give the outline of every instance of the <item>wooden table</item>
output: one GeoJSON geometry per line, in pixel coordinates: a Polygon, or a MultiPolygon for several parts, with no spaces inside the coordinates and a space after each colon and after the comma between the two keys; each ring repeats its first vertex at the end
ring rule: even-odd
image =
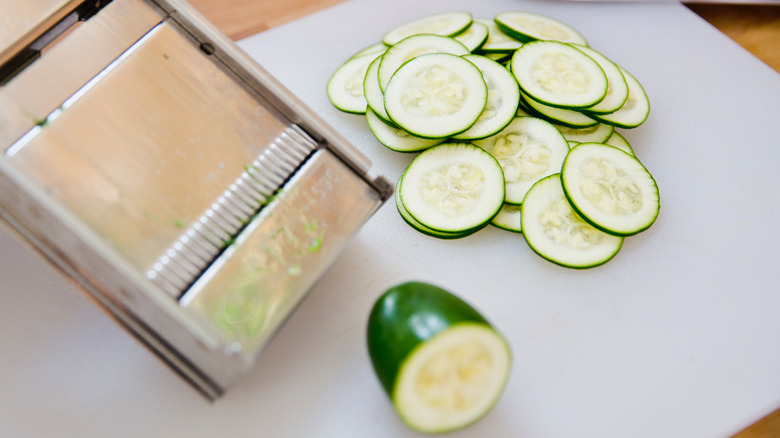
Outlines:
{"type": "MultiPolygon", "coordinates": [[[[780,73],[780,5],[719,4],[699,3],[687,3],[688,7],[761,60],[780,73]]],[[[344,1],[342,0],[189,0],[191,4],[230,37],[237,40],[280,25],[344,1]]],[[[735,438],[768,438],[780,436],[780,408],[750,427],[736,435],[735,438]]]]}

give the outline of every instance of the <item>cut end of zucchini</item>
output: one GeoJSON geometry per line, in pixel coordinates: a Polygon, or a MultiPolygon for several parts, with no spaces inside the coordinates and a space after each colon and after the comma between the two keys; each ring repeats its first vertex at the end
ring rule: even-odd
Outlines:
{"type": "Polygon", "coordinates": [[[423,433],[445,433],[466,427],[487,414],[500,397],[508,381],[512,362],[511,352],[507,342],[476,309],[452,293],[431,284],[413,281],[400,284],[389,289],[376,301],[369,317],[367,335],[369,353],[375,372],[399,416],[410,427],[423,433]]]}
{"type": "Polygon", "coordinates": [[[442,433],[462,428],[480,419],[494,406],[504,389],[510,369],[511,358],[506,342],[494,331],[485,325],[464,323],[454,326],[430,339],[413,352],[401,369],[393,397],[398,413],[409,426],[419,431],[429,433],[442,433]]]}

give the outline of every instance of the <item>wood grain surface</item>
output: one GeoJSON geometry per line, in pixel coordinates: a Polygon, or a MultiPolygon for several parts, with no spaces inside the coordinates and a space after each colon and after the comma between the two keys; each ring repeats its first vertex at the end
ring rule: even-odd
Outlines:
{"type": "MultiPolygon", "coordinates": [[[[692,10],[776,71],[780,73],[780,4],[774,5],[687,3],[686,5],[692,10]]],[[[189,0],[191,4],[232,39],[238,40],[288,22],[344,1],[342,0],[189,0]]],[[[735,436],[733,438],[773,438],[780,437],[780,408],[735,436]]]]}

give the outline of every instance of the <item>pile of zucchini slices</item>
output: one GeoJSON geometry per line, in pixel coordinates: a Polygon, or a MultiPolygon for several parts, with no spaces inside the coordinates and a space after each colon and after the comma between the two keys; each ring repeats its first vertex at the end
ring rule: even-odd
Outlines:
{"type": "Polygon", "coordinates": [[[333,73],[326,88],[332,104],[341,111],[365,115],[370,130],[381,144],[397,152],[419,153],[397,182],[395,201],[401,217],[416,230],[438,238],[451,239],[466,237],[490,224],[522,235],[537,254],[564,267],[587,268],[605,263],[617,254],[625,237],[647,229],[657,218],[660,206],[658,188],[653,176],[634,155],[631,145],[615,128],[630,129],[641,125],[649,115],[650,103],[643,87],[631,73],[588,45],[582,34],[565,23],[543,15],[518,11],[504,11],[487,20],[464,11],[452,11],[421,18],[388,31],[380,41],[356,53],[333,73]]]}

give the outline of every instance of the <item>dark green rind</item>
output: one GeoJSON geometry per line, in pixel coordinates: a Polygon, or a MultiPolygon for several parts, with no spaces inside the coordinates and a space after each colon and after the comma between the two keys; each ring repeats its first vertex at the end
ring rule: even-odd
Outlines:
{"type": "Polygon", "coordinates": [[[401,368],[405,361],[416,348],[438,334],[460,323],[474,323],[493,328],[484,317],[467,303],[449,292],[436,286],[421,282],[407,282],[388,289],[375,303],[370,313],[367,329],[367,341],[370,358],[377,376],[388,396],[392,399],[397,378],[401,368]]]}

